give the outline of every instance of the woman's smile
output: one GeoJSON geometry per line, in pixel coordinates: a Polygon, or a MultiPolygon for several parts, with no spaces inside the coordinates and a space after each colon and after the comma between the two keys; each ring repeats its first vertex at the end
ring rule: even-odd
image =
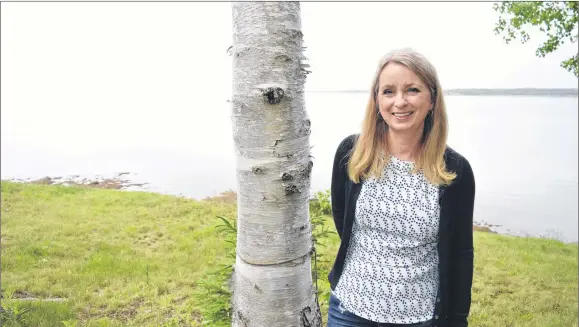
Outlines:
{"type": "Polygon", "coordinates": [[[392,113],[392,114],[397,120],[402,121],[406,120],[415,112],[413,111],[409,111],[407,112],[402,112],[392,113]]]}

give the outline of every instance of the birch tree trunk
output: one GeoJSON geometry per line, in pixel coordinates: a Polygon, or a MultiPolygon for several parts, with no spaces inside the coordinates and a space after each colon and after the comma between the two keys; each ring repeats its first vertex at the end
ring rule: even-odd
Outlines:
{"type": "Polygon", "coordinates": [[[310,123],[304,105],[304,83],[307,72],[304,63],[299,2],[241,2],[232,4],[233,22],[233,75],[232,110],[233,134],[237,158],[238,206],[237,256],[232,280],[233,296],[232,325],[242,327],[262,327],[321,326],[321,317],[312,279],[311,266],[312,243],[309,210],[310,175],[312,168],[309,143],[310,123]]]}

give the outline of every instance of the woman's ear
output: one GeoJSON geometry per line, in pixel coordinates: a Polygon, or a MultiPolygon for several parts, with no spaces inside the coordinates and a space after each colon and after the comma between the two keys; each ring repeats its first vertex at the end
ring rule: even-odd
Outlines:
{"type": "Polygon", "coordinates": [[[431,102],[433,105],[434,106],[430,109],[433,109],[434,107],[435,102],[436,104],[437,94],[437,90],[432,88],[430,89],[431,97],[431,102]]]}

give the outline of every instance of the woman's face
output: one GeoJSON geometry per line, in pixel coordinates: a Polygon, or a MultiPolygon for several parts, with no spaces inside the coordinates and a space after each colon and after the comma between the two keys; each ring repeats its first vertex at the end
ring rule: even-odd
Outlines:
{"type": "Polygon", "coordinates": [[[429,110],[433,109],[433,104],[431,101],[431,93],[429,89],[416,74],[404,65],[396,63],[388,63],[379,75],[378,90],[376,100],[378,104],[380,113],[388,126],[390,132],[409,133],[422,133],[424,120],[429,110]]]}

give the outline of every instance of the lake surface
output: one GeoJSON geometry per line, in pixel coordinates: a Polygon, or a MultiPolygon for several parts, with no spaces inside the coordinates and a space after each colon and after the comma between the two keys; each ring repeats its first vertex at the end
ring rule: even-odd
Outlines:
{"type": "MultiPolygon", "coordinates": [[[[132,172],[135,180],[150,183],[148,190],[197,198],[216,195],[225,190],[236,188],[235,163],[229,105],[226,100],[216,101],[218,94],[198,94],[185,103],[168,100],[154,104],[157,110],[143,110],[139,105],[129,102],[117,106],[94,102],[72,106],[40,108],[26,106],[1,108],[1,179],[80,175],[84,176],[109,175],[120,172],[132,172]]],[[[471,96],[446,96],[450,127],[448,144],[467,158],[473,167],[476,183],[475,221],[499,225],[495,230],[520,235],[543,235],[574,243],[578,237],[578,97],[471,96]]],[[[367,98],[366,93],[339,93],[307,92],[306,103],[312,124],[311,144],[314,161],[311,192],[329,188],[333,156],[338,143],[346,136],[359,131],[367,98]]]]}

